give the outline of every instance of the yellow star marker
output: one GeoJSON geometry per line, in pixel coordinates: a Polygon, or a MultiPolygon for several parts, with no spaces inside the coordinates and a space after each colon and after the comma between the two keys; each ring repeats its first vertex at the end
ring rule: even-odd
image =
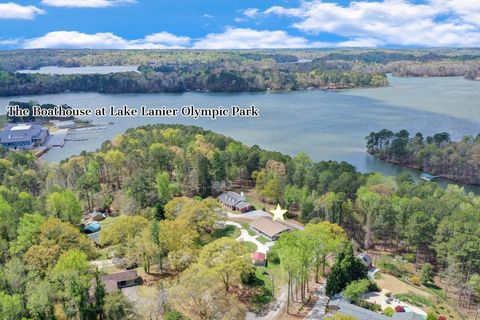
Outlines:
{"type": "Polygon", "coordinates": [[[280,205],[278,203],[277,206],[275,210],[270,210],[270,212],[274,215],[272,219],[272,221],[274,221],[278,219],[284,221],[284,214],[289,210],[286,210],[282,209],[280,205]]]}

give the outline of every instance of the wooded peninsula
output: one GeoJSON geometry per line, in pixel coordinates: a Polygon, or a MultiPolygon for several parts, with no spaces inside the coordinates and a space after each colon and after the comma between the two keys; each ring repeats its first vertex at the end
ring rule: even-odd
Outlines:
{"type": "Polygon", "coordinates": [[[400,165],[425,171],[437,176],[467,184],[480,185],[480,135],[475,136],[467,136],[459,141],[452,141],[449,133],[444,132],[425,137],[422,133],[416,133],[412,138],[407,130],[401,130],[396,133],[386,129],[376,132],[372,132],[366,137],[367,145],[367,149],[369,153],[383,160],[400,165]]]}

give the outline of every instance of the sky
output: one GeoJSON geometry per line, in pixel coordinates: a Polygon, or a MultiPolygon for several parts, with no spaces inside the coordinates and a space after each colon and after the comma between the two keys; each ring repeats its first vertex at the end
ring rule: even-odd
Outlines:
{"type": "Polygon", "coordinates": [[[36,0],[4,2],[0,2],[0,49],[33,48],[89,48],[142,49],[159,48],[236,49],[284,48],[391,47],[480,47],[480,0],[359,0],[355,1],[339,0],[236,0],[36,0]]]}

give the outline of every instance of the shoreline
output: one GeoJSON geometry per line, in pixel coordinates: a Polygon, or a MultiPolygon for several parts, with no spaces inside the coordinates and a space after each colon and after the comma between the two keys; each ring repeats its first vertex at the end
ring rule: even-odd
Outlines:
{"type": "MultiPolygon", "coordinates": [[[[367,150],[366,152],[371,155],[375,158],[382,161],[405,168],[406,168],[418,171],[420,173],[424,172],[426,173],[433,174],[431,170],[414,165],[410,165],[394,160],[384,158],[380,157],[373,153],[367,150]]],[[[453,176],[442,173],[436,173],[435,177],[453,182],[458,183],[465,185],[479,187],[480,183],[474,183],[470,181],[455,178],[453,176]]]]}

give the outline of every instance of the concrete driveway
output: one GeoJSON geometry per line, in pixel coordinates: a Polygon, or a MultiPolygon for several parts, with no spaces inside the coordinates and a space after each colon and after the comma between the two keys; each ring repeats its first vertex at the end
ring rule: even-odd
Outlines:
{"type": "Polygon", "coordinates": [[[241,233],[241,235],[235,239],[238,241],[243,242],[250,242],[256,245],[257,247],[257,251],[262,253],[266,253],[273,244],[273,242],[268,243],[269,245],[264,244],[259,241],[256,238],[259,236],[251,236],[247,230],[243,228],[241,224],[232,221],[228,221],[224,224],[234,226],[240,229],[241,233]]]}

